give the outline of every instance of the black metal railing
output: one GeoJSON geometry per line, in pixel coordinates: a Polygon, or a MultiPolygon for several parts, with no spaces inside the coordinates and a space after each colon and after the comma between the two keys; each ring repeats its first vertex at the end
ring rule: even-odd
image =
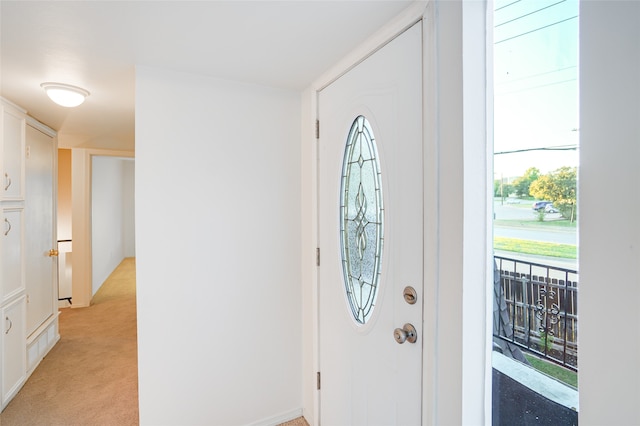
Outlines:
{"type": "Polygon", "coordinates": [[[502,306],[508,314],[509,321],[498,321],[494,330],[494,338],[501,339],[574,371],[578,370],[578,347],[577,343],[578,321],[577,299],[578,287],[578,272],[574,270],[497,256],[494,256],[498,274],[500,294],[495,296],[504,299],[495,306],[502,306]]]}

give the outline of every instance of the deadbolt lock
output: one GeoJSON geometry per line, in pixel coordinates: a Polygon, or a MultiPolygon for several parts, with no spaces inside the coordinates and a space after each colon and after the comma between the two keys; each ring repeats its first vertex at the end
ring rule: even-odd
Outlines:
{"type": "Polygon", "coordinates": [[[416,303],[418,298],[416,290],[411,286],[404,287],[403,294],[404,299],[408,304],[412,305],[416,303]]]}

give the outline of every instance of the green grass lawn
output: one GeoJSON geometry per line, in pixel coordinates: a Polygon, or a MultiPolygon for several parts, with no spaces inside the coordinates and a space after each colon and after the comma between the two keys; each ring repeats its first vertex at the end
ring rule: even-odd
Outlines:
{"type": "Polygon", "coordinates": [[[499,250],[527,254],[573,259],[577,259],[577,247],[574,245],[542,242],[502,237],[494,237],[494,249],[499,250]]]}
{"type": "Polygon", "coordinates": [[[578,374],[575,372],[564,368],[560,366],[528,354],[524,354],[531,365],[535,369],[575,388],[578,386],[578,374]]]}

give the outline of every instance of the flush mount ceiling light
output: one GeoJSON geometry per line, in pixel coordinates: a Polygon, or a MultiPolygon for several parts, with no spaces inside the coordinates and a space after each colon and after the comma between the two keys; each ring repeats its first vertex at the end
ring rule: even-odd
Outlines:
{"type": "Polygon", "coordinates": [[[86,97],[89,96],[89,92],[81,88],[75,86],[59,83],[47,82],[40,85],[45,91],[50,99],[59,105],[66,107],[75,107],[83,103],[86,97]]]}

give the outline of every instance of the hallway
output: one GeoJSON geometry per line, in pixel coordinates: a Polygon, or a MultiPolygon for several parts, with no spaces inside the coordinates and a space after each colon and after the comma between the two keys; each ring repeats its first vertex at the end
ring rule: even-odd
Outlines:
{"type": "Polygon", "coordinates": [[[0,416],[0,422],[3,426],[26,425],[138,425],[137,338],[135,272],[135,258],[125,258],[108,278],[93,298],[90,308],[62,309],[59,319],[61,339],[35,370],[22,389],[0,416]]]}

